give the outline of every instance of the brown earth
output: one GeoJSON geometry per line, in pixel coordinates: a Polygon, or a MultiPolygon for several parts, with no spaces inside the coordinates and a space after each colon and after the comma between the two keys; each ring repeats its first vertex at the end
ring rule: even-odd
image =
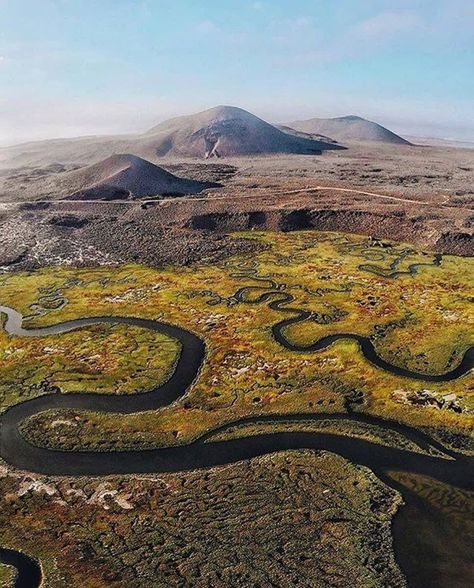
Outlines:
{"type": "Polygon", "coordinates": [[[48,264],[66,263],[83,265],[137,261],[153,265],[172,263],[190,263],[206,259],[211,261],[252,246],[224,235],[231,231],[253,229],[295,230],[309,228],[346,231],[413,243],[422,248],[450,254],[473,255],[474,197],[474,150],[381,145],[373,147],[359,145],[344,151],[327,152],[321,157],[298,156],[226,159],[225,163],[179,162],[171,159],[163,164],[170,172],[199,181],[219,181],[224,187],[203,192],[199,195],[143,201],[67,201],[52,194],[39,197],[35,190],[36,178],[66,174],[72,166],[53,166],[4,172],[0,181],[0,265],[17,269],[48,264]]]}

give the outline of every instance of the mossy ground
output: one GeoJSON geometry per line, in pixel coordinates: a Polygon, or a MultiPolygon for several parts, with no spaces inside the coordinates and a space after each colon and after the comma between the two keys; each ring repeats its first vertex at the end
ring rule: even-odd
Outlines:
{"type": "Polygon", "coordinates": [[[406,585],[393,557],[390,523],[401,502],[398,494],[381,482],[367,469],[327,452],[289,451],[209,470],[152,476],[66,479],[0,471],[0,524],[3,545],[22,550],[41,561],[45,575],[42,588],[63,588],[68,585],[89,588],[167,588],[171,586],[194,588],[269,586],[291,588],[297,585],[318,588],[353,586],[357,588],[400,588],[406,585]]]}
{"type": "Polygon", "coordinates": [[[33,397],[39,394],[53,391],[68,392],[98,392],[104,394],[126,394],[144,391],[166,380],[172,370],[180,349],[177,342],[161,334],[138,328],[119,325],[99,324],[58,335],[38,338],[27,338],[8,336],[4,331],[0,331],[0,396],[4,407],[33,397]]]}
{"type": "MultiPolygon", "coordinates": [[[[270,309],[267,302],[255,302],[262,293],[276,290],[294,295],[295,300],[287,306],[313,311],[310,319],[286,329],[285,336],[297,344],[307,344],[329,334],[355,333],[371,337],[379,355],[391,363],[434,375],[452,369],[472,340],[473,260],[444,255],[440,268],[433,264],[433,255],[415,252],[407,246],[373,247],[365,237],[308,231],[288,234],[251,232],[243,236],[263,242],[265,249],[250,256],[235,256],[220,264],[158,270],[133,265],[92,269],[58,269],[5,275],[0,278],[0,302],[30,316],[25,326],[38,326],[84,316],[120,315],[153,318],[177,324],[198,334],[206,341],[207,353],[201,374],[186,396],[171,408],[123,417],[114,414],[74,413],[75,428],[61,414],[36,416],[25,431],[38,443],[73,448],[81,444],[104,449],[185,443],[219,424],[252,415],[304,412],[345,412],[347,407],[412,425],[469,434],[474,423],[474,380],[471,374],[448,383],[426,383],[393,375],[367,362],[354,342],[342,339],[325,350],[313,353],[288,351],[273,339],[270,327],[291,314],[270,309]],[[402,403],[397,391],[417,393],[427,389],[435,399],[454,393],[461,411],[402,403]],[[241,303],[233,296],[240,287],[250,287],[241,303]],[[422,264],[415,275],[408,273],[410,264],[422,264]],[[388,277],[396,269],[398,278],[388,277]]],[[[45,339],[0,336],[0,352],[10,361],[3,364],[2,402],[4,407],[41,392],[39,384],[46,381],[66,391],[89,390],[128,392],[144,389],[162,381],[173,365],[176,349],[173,344],[145,331],[117,327],[99,327],[45,339]],[[109,366],[90,375],[88,360],[92,354],[98,366],[109,366]],[[135,356],[126,351],[134,339],[135,356]],[[11,348],[18,354],[19,361],[11,361],[11,348]]]]}
{"type": "Polygon", "coordinates": [[[0,564],[0,585],[4,588],[9,588],[14,586],[15,571],[12,567],[0,564]]]}
{"type": "MultiPolygon", "coordinates": [[[[452,368],[470,343],[473,260],[444,256],[441,265],[420,266],[415,276],[407,272],[411,263],[432,263],[434,256],[407,250],[406,245],[374,249],[365,237],[315,232],[279,234],[253,232],[244,236],[261,241],[267,249],[246,257],[236,256],[221,264],[157,270],[135,265],[89,269],[52,269],[0,276],[0,301],[29,317],[23,326],[43,326],[77,317],[113,315],[153,318],[183,326],[202,336],[208,348],[201,374],[183,399],[167,409],[127,416],[66,411],[40,414],[23,425],[23,434],[40,444],[73,449],[89,447],[103,450],[184,443],[221,424],[255,415],[358,411],[393,419],[439,435],[448,444],[451,433],[463,433],[462,450],[468,451],[473,425],[474,380],[470,374],[449,383],[429,384],[393,375],[366,362],[356,343],[345,340],[317,353],[289,352],[272,338],[271,326],[291,315],[270,309],[267,302],[255,302],[262,293],[276,290],[296,297],[288,306],[314,311],[310,319],[286,330],[288,339],[305,344],[332,333],[355,333],[370,336],[380,355],[392,363],[428,373],[440,373],[452,368]],[[454,393],[461,412],[452,409],[402,403],[398,391],[418,392],[426,388],[435,399],[454,393]],[[234,296],[239,287],[252,286],[240,303],[234,296]],[[395,267],[401,276],[389,277],[395,267]]],[[[2,545],[21,549],[42,561],[46,587],[156,586],[279,585],[382,587],[405,585],[391,553],[390,523],[401,498],[369,472],[334,455],[304,451],[285,452],[204,472],[151,476],[63,479],[26,474],[0,467],[0,522],[2,545]]],[[[3,408],[57,388],[63,392],[135,393],[149,389],[164,381],[174,366],[179,348],[175,342],[137,327],[93,326],[59,336],[29,339],[0,333],[0,393],[3,408]]],[[[374,427],[357,426],[349,421],[299,424],[309,430],[324,430],[414,449],[408,441],[374,427]]],[[[442,490],[434,482],[393,473],[398,482],[435,503],[442,490]]],[[[224,435],[235,436],[264,430],[269,424],[229,429],[224,435]]],[[[464,516],[469,500],[461,496],[459,510],[464,516]]],[[[422,533],[437,535],[428,520],[422,533]]],[[[448,500],[450,510],[458,504],[456,497],[448,500]]],[[[8,569],[0,566],[0,584],[8,569]]]]}

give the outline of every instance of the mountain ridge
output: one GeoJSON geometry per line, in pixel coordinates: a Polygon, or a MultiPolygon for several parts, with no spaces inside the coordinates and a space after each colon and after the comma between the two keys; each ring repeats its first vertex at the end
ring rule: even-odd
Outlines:
{"type": "Polygon", "coordinates": [[[166,157],[203,159],[217,157],[242,157],[254,155],[289,154],[300,154],[315,155],[329,149],[343,149],[341,145],[289,134],[256,116],[238,107],[221,105],[198,113],[177,117],[161,122],[142,134],[58,139],[28,143],[0,149],[0,167],[9,167],[44,165],[54,163],[91,163],[102,160],[115,153],[130,153],[154,162],[166,157]]]}

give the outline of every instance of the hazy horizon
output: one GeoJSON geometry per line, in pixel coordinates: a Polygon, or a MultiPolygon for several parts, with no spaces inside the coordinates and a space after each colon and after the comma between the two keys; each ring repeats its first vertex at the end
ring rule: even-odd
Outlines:
{"type": "Polygon", "coordinates": [[[186,0],[178,0],[172,5],[162,1],[105,0],[98,5],[90,0],[79,3],[71,0],[0,0],[1,19],[0,26],[0,145],[52,138],[140,132],[169,117],[201,111],[219,104],[237,105],[273,123],[316,117],[332,117],[354,114],[377,122],[404,136],[430,137],[468,142],[474,140],[474,93],[472,40],[474,29],[474,8],[461,0],[359,1],[340,0],[337,5],[313,0],[297,0],[290,5],[283,1],[230,1],[224,4],[212,0],[201,6],[186,0]]]}

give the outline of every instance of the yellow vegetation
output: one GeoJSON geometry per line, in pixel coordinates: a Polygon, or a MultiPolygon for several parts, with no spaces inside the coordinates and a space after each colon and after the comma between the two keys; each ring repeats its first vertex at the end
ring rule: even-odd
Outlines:
{"type": "MultiPolygon", "coordinates": [[[[285,336],[294,343],[307,344],[329,334],[352,333],[371,337],[379,355],[392,364],[425,373],[442,373],[453,368],[472,341],[472,315],[469,304],[473,296],[474,260],[445,255],[439,267],[434,264],[434,255],[415,252],[402,245],[375,248],[365,237],[310,231],[295,233],[250,233],[243,235],[260,241],[268,247],[250,257],[235,256],[218,265],[155,269],[134,265],[88,269],[58,268],[0,276],[0,302],[30,317],[24,327],[46,325],[77,317],[113,315],[146,317],[174,323],[197,333],[206,341],[207,353],[201,373],[189,393],[171,408],[123,417],[116,415],[81,415],[85,432],[91,435],[92,445],[102,439],[122,445],[184,443],[212,427],[250,415],[304,412],[343,412],[350,402],[353,409],[423,427],[440,427],[467,434],[473,429],[474,381],[470,374],[449,383],[432,383],[396,376],[367,362],[354,341],[342,340],[319,352],[290,352],[274,340],[270,327],[293,314],[269,308],[268,301],[257,301],[264,292],[290,293],[294,298],[288,307],[312,311],[310,319],[285,329],[285,336]],[[434,399],[453,394],[460,411],[408,404],[400,400],[404,393],[427,390],[434,399]],[[245,292],[241,302],[234,295],[241,287],[253,287],[245,292]],[[413,275],[408,271],[411,264],[421,264],[413,275]]],[[[65,391],[88,390],[128,392],[143,389],[161,381],[174,362],[176,349],[170,341],[128,328],[114,326],[42,339],[28,340],[1,335],[0,346],[3,403],[9,405],[37,392],[33,384],[45,380],[65,391]],[[102,379],[82,360],[93,352],[95,364],[106,368],[102,379]],[[13,348],[20,361],[4,363],[13,348]],[[135,374],[138,365],[143,378],[125,377],[124,372],[135,374]],[[125,352],[132,340],[136,353],[125,352]],[[60,352],[43,351],[51,346],[60,352]]],[[[67,440],[68,430],[58,427],[58,434],[67,440]]]]}

